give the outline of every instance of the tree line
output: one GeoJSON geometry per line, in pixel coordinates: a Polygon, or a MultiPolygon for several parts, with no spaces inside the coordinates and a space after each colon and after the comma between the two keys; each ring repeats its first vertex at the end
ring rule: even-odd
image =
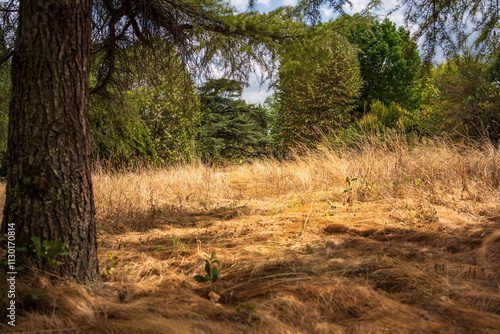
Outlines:
{"type": "MultiPolygon", "coordinates": [[[[344,141],[367,132],[380,133],[389,128],[423,136],[443,135],[479,139],[486,136],[495,142],[500,136],[500,115],[498,95],[500,60],[496,38],[487,39],[482,49],[465,48],[437,66],[422,61],[418,47],[407,30],[386,19],[381,21],[373,17],[345,17],[316,25],[306,38],[291,43],[281,50],[278,76],[274,83],[276,93],[261,105],[249,104],[240,98],[246,82],[230,78],[210,79],[197,86],[186,65],[174,50],[160,54],[153,60],[142,61],[141,55],[148,51],[141,45],[133,45],[124,50],[132,61],[116,61],[115,67],[126,69],[106,89],[90,97],[90,123],[92,155],[93,160],[106,160],[119,169],[141,161],[157,165],[201,160],[207,162],[236,162],[266,156],[285,156],[287,151],[299,145],[313,146],[329,136],[344,141]]],[[[7,63],[2,67],[0,86],[2,101],[0,108],[0,155],[4,156],[7,144],[8,104],[10,92],[10,74],[7,63]]],[[[96,82],[100,70],[98,58],[94,62],[90,80],[96,82]]],[[[5,175],[5,158],[0,171],[5,175]]]]}

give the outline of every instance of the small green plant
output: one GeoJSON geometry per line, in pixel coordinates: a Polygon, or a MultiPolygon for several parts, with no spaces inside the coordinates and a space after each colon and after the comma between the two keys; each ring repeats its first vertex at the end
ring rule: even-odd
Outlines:
{"type": "Polygon", "coordinates": [[[32,237],[31,240],[33,244],[37,258],[39,259],[41,267],[42,268],[50,267],[54,269],[62,263],[58,261],[57,262],[56,257],[61,256],[65,256],[69,254],[69,249],[66,243],[62,242],[61,238],[59,238],[55,241],[48,241],[46,240],[42,241],[36,237],[32,237]]]}
{"type": "Polygon", "coordinates": [[[119,255],[109,252],[106,254],[109,259],[109,261],[106,265],[106,269],[103,270],[102,276],[104,279],[108,279],[110,275],[112,275],[116,273],[116,269],[119,263],[119,255]]]}
{"type": "Polygon", "coordinates": [[[249,325],[251,324],[251,322],[256,320],[257,319],[256,310],[256,305],[252,304],[245,304],[241,302],[239,302],[238,306],[236,309],[237,315],[236,313],[236,318],[241,320],[245,323],[249,325]]]}
{"type": "Polygon", "coordinates": [[[29,298],[30,296],[31,300],[36,301],[40,300],[40,297],[48,294],[48,292],[44,290],[42,291],[38,291],[34,289],[31,289],[29,293],[29,298]]]}
{"type": "Polygon", "coordinates": [[[174,252],[178,252],[179,250],[184,251],[188,250],[189,249],[189,245],[185,245],[181,240],[181,239],[174,236],[172,236],[172,248],[174,252]]]}
{"type": "Polygon", "coordinates": [[[405,184],[410,180],[408,176],[405,176],[402,182],[399,180],[394,181],[392,182],[393,184],[393,190],[394,190],[401,184],[405,184]]]}
{"type": "Polygon", "coordinates": [[[158,245],[154,247],[153,250],[154,252],[158,252],[164,250],[163,246],[159,245],[158,245]]]}
{"type": "Polygon", "coordinates": [[[334,212],[337,208],[335,204],[336,199],[330,200],[328,198],[326,202],[327,208],[325,212],[324,216],[333,216],[333,210],[334,212]]]}
{"type": "Polygon", "coordinates": [[[205,270],[206,274],[205,276],[197,275],[194,278],[197,282],[202,283],[209,281],[211,284],[212,292],[214,289],[214,283],[217,282],[220,273],[219,269],[216,265],[216,264],[220,264],[220,261],[216,259],[216,257],[215,252],[212,252],[210,259],[203,260],[205,261],[205,270]]]}
{"type": "Polygon", "coordinates": [[[346,177],[347,188],[345,190],[344,188],[344,193],[349,193],[353,191],[352,185],[352,181],[353,182],[358,180],[358,178],[354,178],[346,177]]]}
{"type": "Polygon", "coordinates": [[[347,196],[344,200],[344,202],[343,204],[349,207],[350,206],[352,201],[352,197],[351,196],[353,192],[353,189],[352,182],[359,180],[356,178],[354,178],[346,177],[347,188],[343,190],[345,194],[346,192],[347,196]]]}
{"type": "Polygon", "coordinates": [[[371,181],[371,182],[367,180],[368,172],[364,175],[364,177],[358,179],[358,183],[359,181],[365,187],[365,191],[369,191],[372,190],[374,185],[376,181],[371,181]]]}

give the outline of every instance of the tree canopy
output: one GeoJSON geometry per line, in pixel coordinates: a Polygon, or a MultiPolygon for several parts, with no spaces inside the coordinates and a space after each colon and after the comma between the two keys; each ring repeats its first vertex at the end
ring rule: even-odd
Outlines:
{"type": "Polygon", "coordinates": [[[423,38],[422,42],[426,62],[430,61],[436,54],[437,49],[440,48],[450,55],[456,54],[472,39],[477,47],[495,34],[495,30],[499,28],[500,8],[497,1],[491,0],[469,0],[461,1],[421,0],[399,0],[397,6],[393,9],[394,11],[400,9],[404,11],[405,23],[416,27],[415,39],[423,38]]]}
{"type": "Polygon", "coordinates": [[[364,24],[358,25],[351,29],[350,41],[361,49],[358,55],[361,74],[363,81],[359,111],[366,111],[372,100],[379,100],[386,104],[396,102],[406,109],[413,110],[417,108],[420,101],[415,93],[417,80],[420,73],[420,58],[417,44],[411,38],[409,32],[402,27],[397,28],[395,24],[388,19],[381,22],[375,19],[371,19],[364,24]]]}

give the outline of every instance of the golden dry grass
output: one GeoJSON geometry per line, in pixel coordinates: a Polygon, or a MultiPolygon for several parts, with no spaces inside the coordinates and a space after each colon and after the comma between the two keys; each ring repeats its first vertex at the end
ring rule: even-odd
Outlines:
{"type": "MultiPolygon", "coordinates": [[[[78,333],[452,333],[498,333],[500,329],[500,242],[493,240],[483,248],[483,241],[500,227],[500,150],[490,144],[472,148],[442,143],[428,143],[411,149],[397,142],[391,147],[365,144],[362,151],[346,150],[338,154],[327,148],[284,162],[270,160],[239,166],[212,168],[199,164],[166,169],[144,169],[126,173],[96,171],[94,178],[94,189],[99,229],[100,267],[105,281],[102,287],[92,290],[69,283],[53,285],[42,278],[30,281],[36,288],[45,290],[39,301],[26,300],[16,329],[2,327],[7,332],[41,332],[50,330],[78,333]],[[204,260],[212,251],[220,261],[221,276],[214,288],[221,298],[216,304],[209,300],[210,284],[198,284],[192,277],[203,272],[204,260]]],[[[29,287],[23,287],[20,291],[28,296],[29,287]]],[[[0,202],[4,190],[0,187],[0,202]]]]}

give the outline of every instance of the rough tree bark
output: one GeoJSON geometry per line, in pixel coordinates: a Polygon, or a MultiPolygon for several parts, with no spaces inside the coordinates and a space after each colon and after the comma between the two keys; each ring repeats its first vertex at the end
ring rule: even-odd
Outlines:
{"type": "Polygon", "coordinates": [[[5,235],[9,226],[15,226],[16,236],[16,247],[30,247],[32,235],[42,240],[54,241],[60,238],[72,248],[70,255],[57,258],[63,263],[56,269],[62,277],[72,277],[81,282],[90,283],[99,281],[95,220],[91,176],[88,110],[91,34],[92,0],[21,0],[15,50],[12,60],[12,100],[9,113],[7,192],[1,231],[5,235]]]}

